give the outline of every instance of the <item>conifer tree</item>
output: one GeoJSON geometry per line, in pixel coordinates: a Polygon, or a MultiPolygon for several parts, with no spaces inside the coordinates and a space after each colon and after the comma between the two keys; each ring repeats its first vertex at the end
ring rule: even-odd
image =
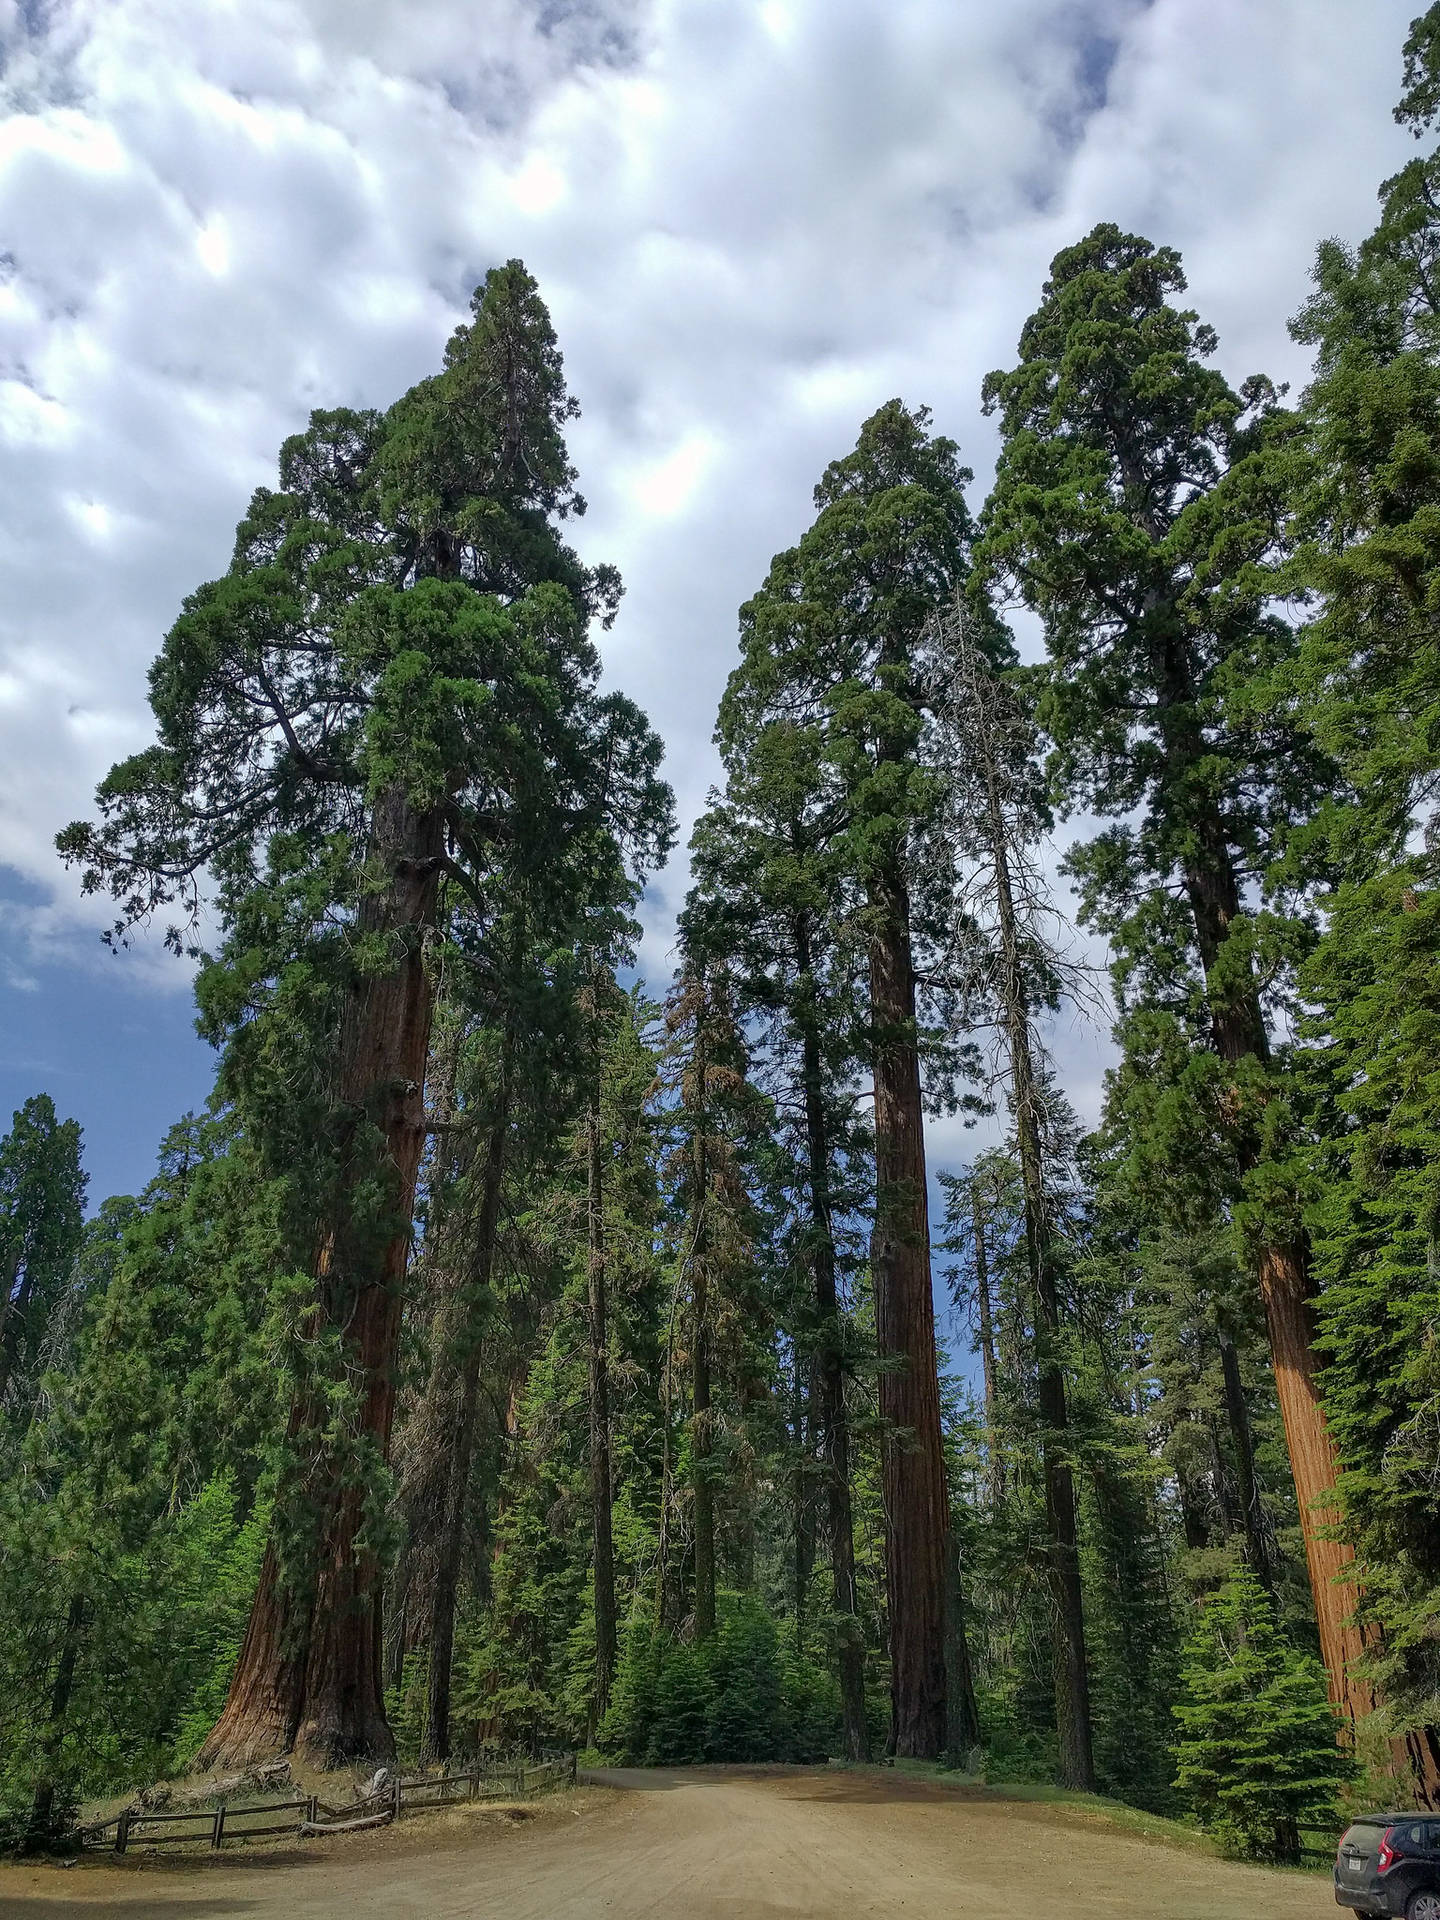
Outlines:
{"type": "Polygon", "coordinates": [[[1292,1864],[1300,1862],[1300,1825],[1338,1828],[1337,1793],[1353,1772],[1353,1762],[1336,1744],[1334,1711],[1327,1700],[1324,1677],[1314,1661],[1290,1648],[1277,1628],[1272,1601],[1248,1566],[1241,1564],[1207,1602],[1185,1653],[1182,1698],[1174,1710],[1181,1729],[1176,1745],[1177,1783],[1201,1822],[1235,1853],[1292,1864]]]}
{"type": "Polygon", "coordinates": [[[687,952],[666,1009],[677,1103],[675,1113],[676,1145],[671,1156],[677,1239],[677,1279],[689,1294],[690,1404],[689,1453],[693,1547],[694,1632],[701,1641],[715,1634],[717,1619],[717,1503],[729,1497],[738,1410],[744,1404],[751,1345],[762,1336],[757,1257],[761,1226],[751,1184],[748,1148],[763,1122],[762,1106],[749,1082],[746,1049],[735,1016],[729,975],[725,966],[687,952]],[[728,1373],[731,1432],[726,1433],[716,1390],[728,1373]]]}
{"type": "Polygon", "coordinates": [[[832,464],[815,490],[817,520],[795,549],[776,557],[764,587],[742,611],[742,658],[722,701],[718,739],[727,757],[739,755],[780,718],[810,736],[805,748],[824,766],[824,798],[839,820],[839,860],[867,961],[867,1062],[873,1072],[876,1185],[871,1254],[885,1447],[886,1556],[895,1751],[933,1758],[946,1741],[946,1627],[949,1521],[936,1366],[916,981],[916,944],[926,933],[925,902],[915,891],[911,843],[936,803],[936,783],[915,757],[925,709],[924,660],[930,617],[964,576],[969,535],[962,468],[953,442],[929,433],[928,414],[892,400],[865,423],[854,453],[832,464]]]}
{"type": "Polygon", "coordinates": [[[961,895],[966,938],[978,952],[978,994],[991,1001],[1004,1039],[1010,1105],[1024,1204],[1024,1238],[1034,1310],[1040,1430],[1056,1651],[1056,1699],[1062,1785],[1089,1792],[1095,1785],[1075,1490],[1069,1447],[1056,1232],[1047,1199],[1047,1121],[1034,1007],[1054,998],[1055,964],[1040,923],[1047,907],[1034,880],[1032,848],[1047,821],[1036,775],[1032,725],[981,646],[977,625],[960,599],[942,620],[940,648],[948,683],[936,727],[949,784],[946,802],[948,837],[957,851],[971,856],[961,895]]]}
{"type": "Polygon", "coordinates": [[[322,413],[281,452],[281,492],[261,489],[240,529],[231,572],[191,597],[151,674],[159,744],[113,770],[100,789],[102,825],[68,828],[60,848],[121,903],[120,929],[177,903],[193,922],[209,872],[226,944],[201,977],[202,1012],[265,1147],[291,1175],[293,1262],[313,1275],[305,1348],[316,1373],[298,1382],[290,1433],[292,1464],[235,1681],[207,1757],[236,1761],[295,1746],[323,1763],[392,1751],[381,1695],[378,1517],[393,1412],[402,1291],[425,1123],[422,1096],[431,1021],[430,949],[450,891],[487,919],[486,879],[500,861],[543,873],[559,833],[617,828],[653,858],[667,840],[667,796],[655,778],[659,743],[624,699],[597,696],[587,616],[615,603],[614,572],[587,573],[560,540],[554,522],[582,508],[562,439],[571,404],[548,318],[531,278],[514,262],[491,273],[447,349],[444,373],[418,386],[388,414],[322,413]],[[294,1098],[294,1055],[304,1060],[306,1098],[294,1098]]]}
{"type": "Polygon", "coordinates": [[[1379,1684],[1387,1730],[1402,1739],[1396,1755],[1425,1805],[1440,1806],[1440,1730],[1431,1619],[1436,1576],[1432,1394],[1425,1356],[1432,1341],[1434,1081],[1428,1011],[1433,1005],[1434,775],[1440,668],[1433,627],[1440,582],[1435,509],[1440,496],[1440,303],[1436,290],[1440,10],[1433,5],[1413,22],[1404,49],[1404,90],[1394,116],[1425,149],[1381,186],[1378,226],[1357,248],[1330,239],[1317,250],[1314,293],[1291,330],[1316,350],[1316,371],[1282,464],[1291,512],[1281,590],[1311,603],[1294,656],[1253,677],[1246,693],[1257,726],[1294,728],[1332,759],[1338,773],[1325,797],[1291,837],[1281,878],[1316,901],[1324,933],[1299,973],[1308,1018],[1302,1067],[1316,1134],[1307,1220],[1315,1239],[1326,1409],[1341,1455],[1340,1503],[1363,1566],[1364,1671],[1379,1684]]]}
{"type": "Polygon", "coordinates": [[[1293,731],[1260,743],[1239,724],[1226,696],[1233,681],[1284,654],[1291,643],[1255,578],[1277,539],[1283,493],[1259,450],[1275,395],[1259,375],[1237,392],[1205,362],[1217,347],[1213,331],[1169,302],[1185,285],[1177,254],[1105,225],[1055,258],[1040,306],[1022,330],[1020,365],[986,378],[985,407],[1001,416],[1002,453],[979,548],[987,578],[1005,582],[1045,623],[1049,661],[1038,713],[1054,744],[1053,773],[1066,804],[1122,819],[1071,856],[1087,921],[1112,939],[1119,990],[1144,995],[1153,972],[1189,983],[1188,1003],[1216,1067],[1197,1049],[1188,1068],[1194,1098],[1225,1114],[1233,1197],[1248,1188],[1255,1217],[1256,1264],[1306,1543],[1313,1600],[1332,1690],[1354,1721],[1374,1705],[1353,1664],[1363,1649],[1349,1619],[1355,1596],[1340,1577],[1349,1556],[1324,1525],[1335,1510],[1336,1461],[1320,1401],[1307,1248],[1296,1195],[1278,1167],[1284,1115],[1259,981],[1288,957],[1284,923],[1258,920],[1246,893],[1274,857],[1276,836],[1323,792],[1325,763],[1293,731]]]}
{"type": "Polygon", "coordinates": [[[59,1122],[49,1095],[31,1097],[13,1116],[11,1131],[0,1138],[0,1417],[12,1383],[24,1383],[43,1358],[53,1315],[57,1313],[81,1242],[83,1204],[87,1181],[81,1166],[81,1131],[76,1121],[59,1122]]]}
{"type": "Polygon", "coordinates": [[[696,883],[685,909],[689,945],[724,960],[731,972],[738,1006],[752,1018],[791,1165],[797,1172],[799,1257],[811,1278],[811,1298],[788,1306],[795,1390],[797,1632],[809,1556],[805,1442],[810,1382],[817,1404],[808,1426],[818,1430],[832,1583],[832,1619],[848,1758],[865,1759],[870,1751],[864,1688],[865,1650],[856,1582],[848,1378],[854,1371],[854,1335],[842,1294],[843,1269],[860,1258],[844,1223],[865,1204],[860,1183],[870,1180],[869,1145],[847,1085],[864,1051],[855,941],[835,907],[845,878],[837,822],[826,805],[824,772],[809,732],[779,723],[728,753],[726,790],[697,824],[691,846],[696,883]]]}

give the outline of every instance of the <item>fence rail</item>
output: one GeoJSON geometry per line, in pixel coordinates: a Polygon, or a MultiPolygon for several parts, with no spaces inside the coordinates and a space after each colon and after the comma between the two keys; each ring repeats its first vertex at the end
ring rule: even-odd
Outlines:
{"type": "Polygon", "coordinates": [[[332,1806],[315,1796],[257,1804],[170,1812],[125,1809],[111,1819],[81,1827],[73,1837],[83,1849],[124,1854],[132,1844],[148,1847],[195,1843],[218,1849],[227,1841],[238,1842],[274,1836],[311,1836],[388,1824],[408,1811],[434,1810],[459,1802],[520,1798],[575,1779],[576,1756],[569,1754],[534,1763],[488,1763],[445,1775],[396,1776],[379,1791],[347,1806],[332,1806]],[[158,1832],[153,1829],[184,1826],[190,1831],[158,1832]],[[264,1819],[264,1825],[236,1825],[252,1819],[264,1819]]]}

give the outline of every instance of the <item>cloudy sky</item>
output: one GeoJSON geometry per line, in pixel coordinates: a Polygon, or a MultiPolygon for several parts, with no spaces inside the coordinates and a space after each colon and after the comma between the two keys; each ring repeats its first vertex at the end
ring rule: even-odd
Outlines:
{"type": "MultiPolygon", "coordinates": [[[[0,948],[0,1116],[41,1088],[85,1124],[96,1198],[144,1183],[163,1127],[207,1091],[211,1060],[192,1034],[185,970],[153,949],[111,959],[51,844],[110,763],[148,738],[144,670],[186,590],[222,570],[249,490],[272,477],[276,447],[318,405],[385,405],[429,370],[486,267],[518,254],[541,281],[584,413],[571,441],[591,507],[581,546],[621,565],[629,591],[605,650],[608,676],[642,701],[664,736],[686,827],[715,775],[710,726],[733,652],[736,607],[808,521],[813,481],[886,397],[925,402],[966,450],[982,498],[994,445],[976,400],[984,371],[1008,362],[1053,252],[1105,218],[1182,248],[1196,306],[1219,327],[1225,371],[1303,380],[1306,364],[1285,335],[1319,237],[1367,230],[1377,182],[1407,150],[1389,117],[1412,0],[282,0],[0,0],[0,948]]],[[[660,978],[685,873],[673,866],[647,902],[646,968],[660,978]]],[[[1101,1043],[1074,1024],[1058,1038],[1081,1105],[1092,1110],[1101,1043]]]]}

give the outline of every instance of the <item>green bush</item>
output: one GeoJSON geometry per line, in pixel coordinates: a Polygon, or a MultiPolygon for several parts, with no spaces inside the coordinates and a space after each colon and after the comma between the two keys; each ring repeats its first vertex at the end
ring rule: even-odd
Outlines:
{"type": "Polygon", "coordinates": [[[1226,1851],[1242,1857],[1296,1863],[1300,1856],[1300,1825],[1339,1828],[1338,1790],[1354,1774],[1354,1762],[1337,1742],[1337,1727],[1319,1664],[1287,1643],[1277,1623],[1273,1602],[1248,1567],[1242,1563],[1208,1601],[1183,1657],[1183,1697],[1173,1710],[1184,1732],[1175,1746],[1176,1784],[1203,1827],[1215,1834],[1226,1851]]]}
{"type": "Polygon", "coordinates": [[[653,1633],[647,1620],[634,1623],[622,1650],[612,1700],[598,1744],[608,1756],[631,1764],[670,1765],[716,1762],[819,1761],[838,1749],[839,1693],[829,1674],[785,1648],[774,1618],[751,1596],[721,1596],[716,1635],[700,1645],[653,1633]]]}

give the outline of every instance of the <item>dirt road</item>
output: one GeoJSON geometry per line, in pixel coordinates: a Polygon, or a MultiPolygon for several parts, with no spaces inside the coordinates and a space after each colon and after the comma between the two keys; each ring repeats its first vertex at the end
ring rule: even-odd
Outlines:
{"type": "Polygon", "coordinates": [[[885,1771],[715,1770],[603,1774],[604,1786],[557,1798],[520,1827],[458,1814],[253,1859],[236,1852],[201,1861],[86,1861],[68,1872],[51,1866],[0,1869],[0,1915],[5,1920],[246,1920],[628,1920],[860,1920],[896,1916],[952,1920],[1319,1920],[1336,1912],[1327,1880],[1221,1863],[1135,1836],[1079,1812],[982,1796],[885,1771]]]}

